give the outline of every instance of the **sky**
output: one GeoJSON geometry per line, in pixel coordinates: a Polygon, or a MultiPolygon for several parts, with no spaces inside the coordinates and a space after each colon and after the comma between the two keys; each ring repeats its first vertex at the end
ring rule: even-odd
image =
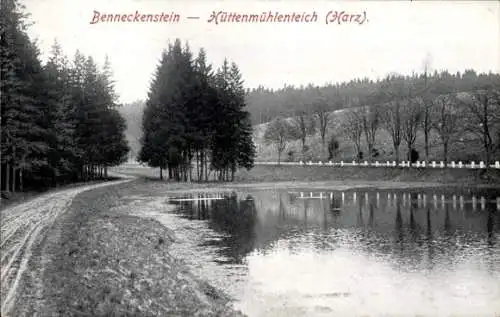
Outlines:
{"type": "Polygon", "coordinates": [[[286,85],[298,85],[334,83],[365,77],[376,79],[391,73],[409,74],[423,71],[425,64],[431,70],[461,71],[472,68],[479,72],[500,72],[500,1],[369,1],[365,0],[337,1],[292,0],[280,1],[235,0],[231,1],[194,0],[22,0],[34,23],[29,32],[30,36],[37,41],[45,62],[55,38],[61,44],[65,53],[72,58],[76,49],[93,57],[102,65],[105,55],[109,56],[114,71],[115,87],[122,103],[146,98],[150,83],[163,49],[177,38],[188,42],[193,52],[205,47],[209,61],[218,68],[226,57],[240,67],[247,89],[261,85],[270,88],[280,88],[286,85]],[[273,15],[282,14],[317,14],[316,22],[230,22],[216,24],[209,19],[214,11],[243,14],[260,14],[271,11],[273,15]],[[96,12],[100,14],[150,14],[179,14],[179,22],[102,22],[91,24],[96,12]],[[346,22],[346,14],[352,15],[351,22],[346,22]]]}

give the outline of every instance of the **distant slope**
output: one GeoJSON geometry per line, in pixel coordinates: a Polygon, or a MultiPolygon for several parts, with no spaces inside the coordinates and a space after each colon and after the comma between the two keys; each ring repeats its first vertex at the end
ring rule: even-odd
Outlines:
{"type": "Polygon", "coordinates": [[[145,101],[139,100],[131,103],[126,104],[119,108],[119,111],[126,121],[127,127],[125,134],[131,150],[129,154],[129,161],[135,161],[140,151],[140,139],[142,135],[142,116],[145,105],[145,101]]]}
{"type": "MultiPolygon", "coordinates": [[[[282,161],[297,161],[301,160],[306,161],[326,161],[328,157],[328,151],[323,152],[320,135],[318,131],[316,134],[308,137],[305,144],[310,148],[302,155],[301,141],[292,141],[282,155],[282,161]]],[[[343,136],[340,125],[347,110],[343,109],[335,112],[330,113],[330,121],[326,140],[326,144],[332,135],[335,135],[340,144],[338,154],[333,160],[336,161],[351,161],[356,159],[356,150],[354,144],[343,136]]],[[[465,142],[450,144],[449,155],[449,160],[462,161],[480,161],[483,151],[480,142],[465,142]]],[[[269,123],[265,123],[254,126],[254,138],[257,148],[257,161],[277,161],[278,157],[274,145],[265,143],[263,137],[266,128],[269,123]]],[[[380,152],[379,158],[374,159],[382,162],[395,160],[395,155],[391,137],[389,133],[381,129],[378,131],[375,148],[380,152]]],[[[431,132],[429,146],[429,161],[438,161],[442,160],[442,147],[438,137],[434,132],[431,132]]],[[[417,138],[415,146],[420,155],[420,159],[424,160],[424,133],[420,131],[417,138]]],[[[405,160],[407,151],[407,145],[403,140],[399,148],[400,160],[405,160]]],[[[367,146],[362,135],[362,149],[365,154],[367,151],[367,146]]]]}

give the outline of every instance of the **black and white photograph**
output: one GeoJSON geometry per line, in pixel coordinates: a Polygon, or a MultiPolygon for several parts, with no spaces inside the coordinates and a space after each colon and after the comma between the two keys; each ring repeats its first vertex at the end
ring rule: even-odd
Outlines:
{"type": "Polygon", "coordinates": [[[422,0],[0,0],[0,194],[0,317],[500,317],[500,0],[422,0]]]}

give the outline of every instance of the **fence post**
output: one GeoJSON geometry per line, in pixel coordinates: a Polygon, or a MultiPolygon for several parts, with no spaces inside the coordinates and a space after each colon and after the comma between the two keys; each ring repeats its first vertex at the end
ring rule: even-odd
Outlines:
{"type": "Polygon", "coordinates": [[[342,160],[340,163],[341,167],[345,166],[344,165],[344,162],[342,160]]]}
{"type": "Polygon", "coordinates": [[[457,167],[455,165],[455,161],[452,161],[451,163],[451,167],[453,168],[457,167]]]}
{"type": "Polygon", "coordinates": [[[376,168],[377,167],[379,166],[379,162],[377,160],[375,163],[376,168]]]}
{"type": "Polygon", "coordinates": [[[356,166],[356,163],[353,159],[352,164],[354,166],[356,166]]]}
{"type": "Polygon", "coordinates": [[[367,166],[368,166],[368,162],[366,161],[364,161],[364,165],[367,166]]]}
{"type": "Polygon", "coordinates": [[[495,164],[495,168],[500,169],[500,162],[498,161],[496,161],[495,164]]]}
{"type": "Polygon", "coordinates": [[[416,167],[419,168],[420,166],[420,161],[417,161],[416,163],[416,167]]]}
{"type": "Polygon", "coordinates": [[[475,163],[473,160],[471,163],[471,168],[475,168],[475,163]]]}
{"type": "Polygon", "coordinates": [[[424,161],[422,161],[422,167],[426,168],[424,167],[426,167],[426,162],[424,161]]]}
{"type": "Polygon", "coordinates": [[[460,167],[458,168],[463,168],[463,162],[459,161],[458,166],[460,167]]]}
{"type": "Polygon", "coordinates": [[[480,161],[480,165],[479,163],[481,169],[485,168],[485,165],[483,161],[480,161]]]}
{"type": "Polygon", "coordinates": [[[440,168],[444,168],[444,162],[442,161],[440,161],[440,168]]]}
{"type": "Polygon", "coordinates": [[[434,161],[432,161],[432,167],[435,168],[436,166],[436,162],[434,161]]]}

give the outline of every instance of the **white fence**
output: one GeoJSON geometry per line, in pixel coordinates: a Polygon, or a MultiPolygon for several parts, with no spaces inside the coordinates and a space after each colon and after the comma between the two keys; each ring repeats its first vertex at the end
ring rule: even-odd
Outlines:
{"type": "MultiPolygon", "coordinates": [[[[333,161],[325,162],[314,162],[310,161],[306,162],[301,161],[299,162],[281,162],[280,165],[309,166],[329,166],[342,167],[346,166],[377,167],[402,167],[425,168],[446,168],[445,163],[442,161],[438,162],[434,161],[431,162],[419,161],[412,163],[408,161],[402,161],[398,163],[394,161],[379,162],[379,161],[370,162],[366,161],[360,162],[353,161],[349,162],[339,161],[341,162],[331,162],[333,161]]],[[[458,168],[481,169],[485,169],[486,165],[483,161],[477,162],[472,161],[468,163],[458,162],[453,161],[448,163],[447,168],[458,168]]],[[[255,165],[277,165],[279,162],[255,162],[255,165]]],[[[496,160],[495,164],[490,164],[490,168],[500,169],[500,162],[496,160]]]]}

